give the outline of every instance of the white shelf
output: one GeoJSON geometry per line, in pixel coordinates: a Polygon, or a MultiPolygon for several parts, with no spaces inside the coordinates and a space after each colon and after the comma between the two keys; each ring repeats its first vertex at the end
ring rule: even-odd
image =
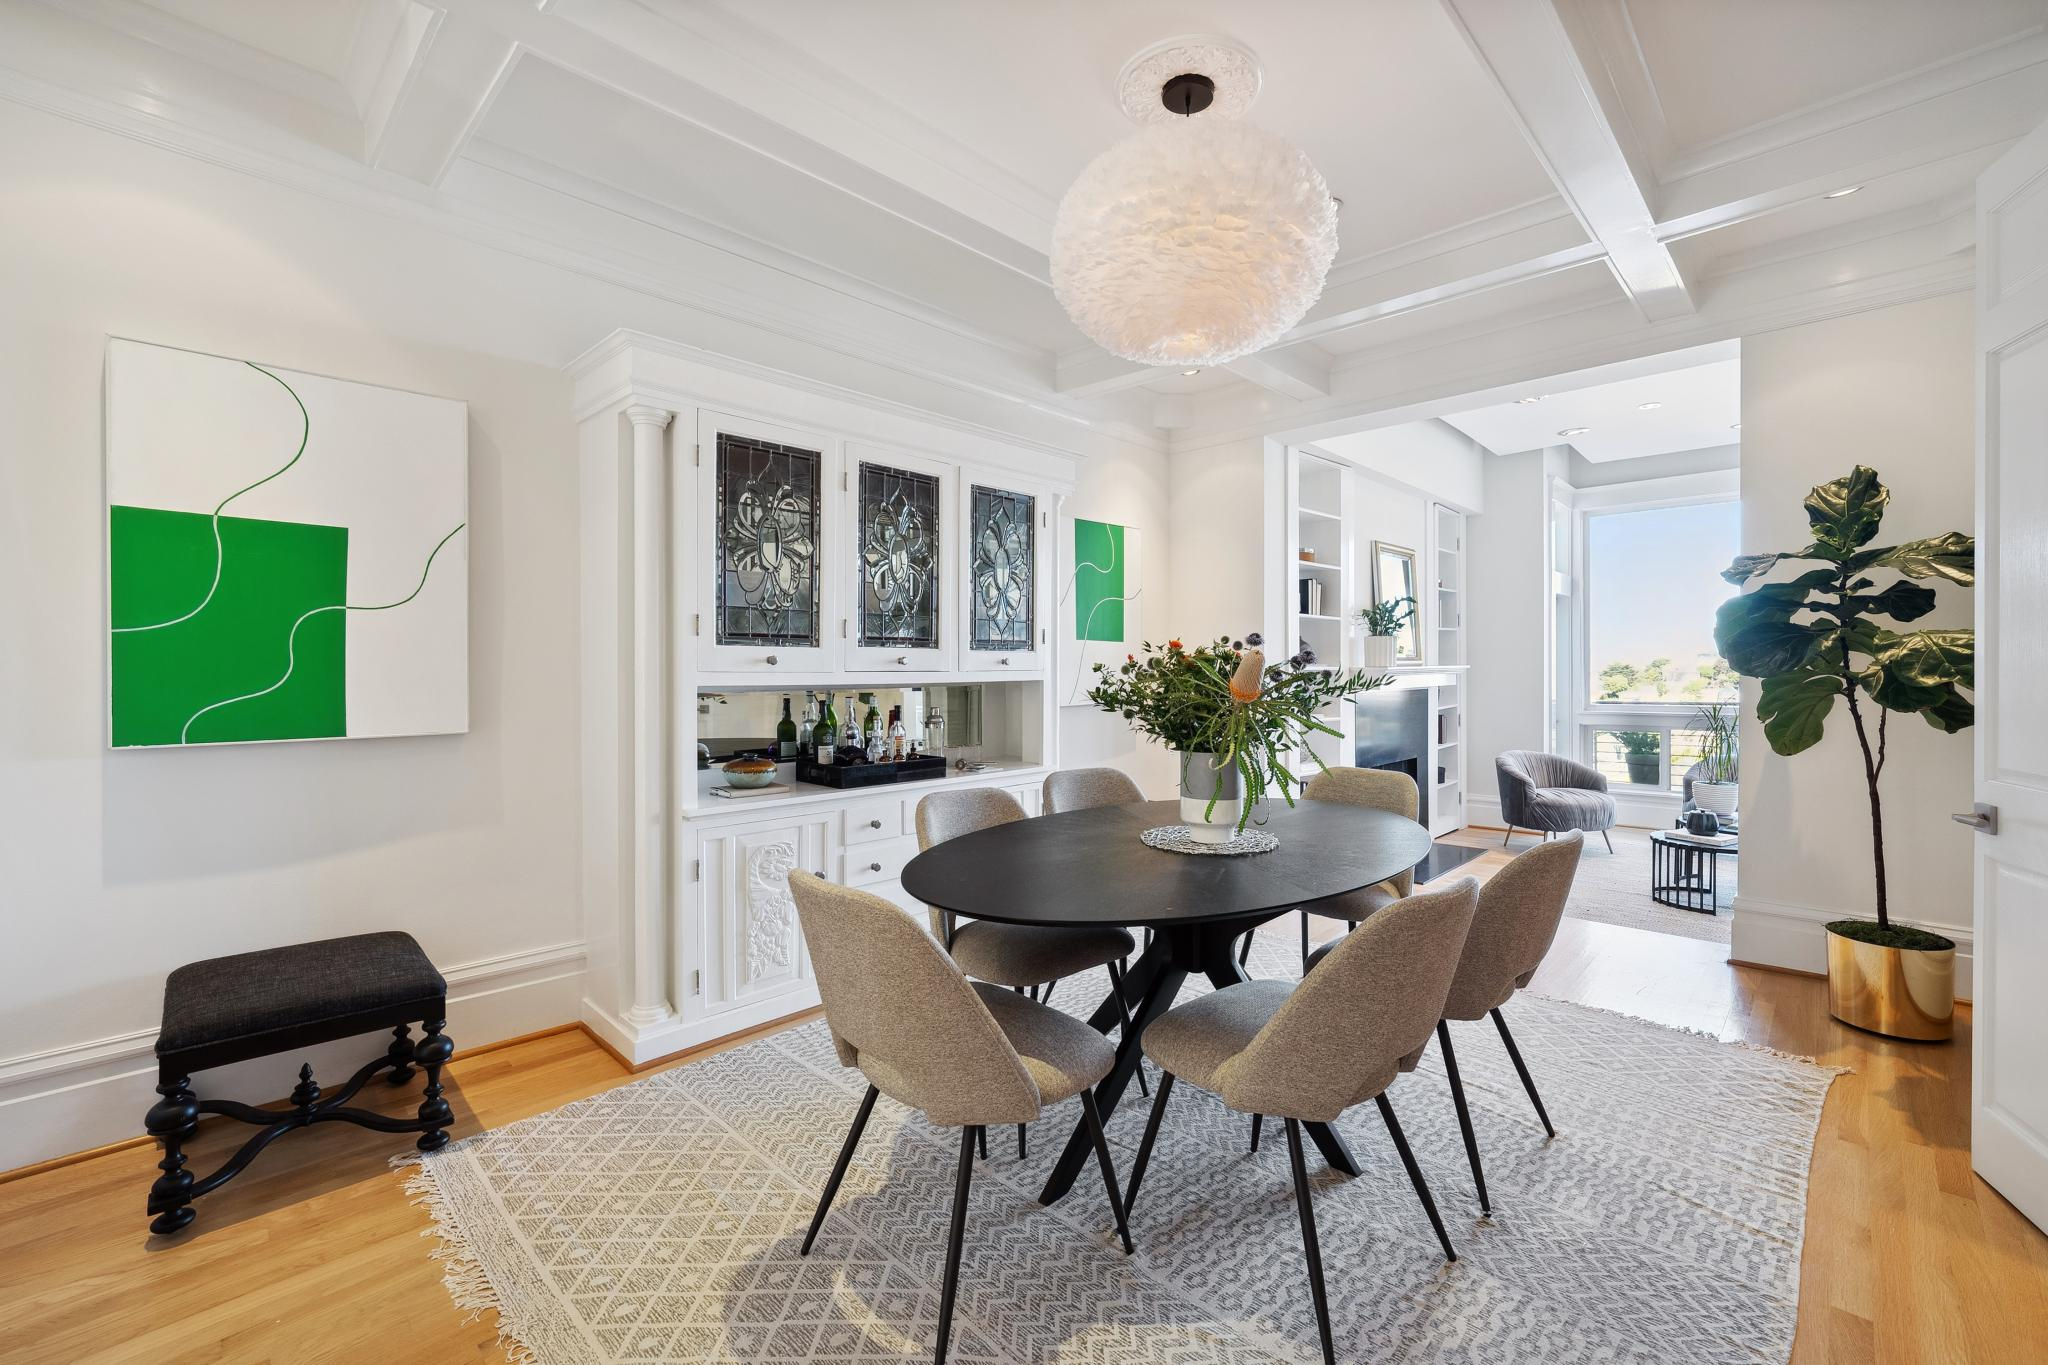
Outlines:
{"type": "Polygon", "coordinates": [[[1339,622],[1342,618],[1337,616],[1324,614],[1314,614],[1302,612],[1296,612],[1298,619],[1306,621],[1331,622],[1339,622]]]}
{"type": "Polygon", "coordinates": [[[1341,522],[1342,518],[1339,513],[1325,511],[1303,505],[1297,508],[1297,512],[1302,517],[1334,522],[1341,522]]]}
{"type": "Polygon", "coordinates": [[[1297,569],[1324,571],[1334,573],[1341,573],[1343,566],[1339,563],[1333,563],[1322,561],[1314,561],[1296,560],[1297,569]]]}

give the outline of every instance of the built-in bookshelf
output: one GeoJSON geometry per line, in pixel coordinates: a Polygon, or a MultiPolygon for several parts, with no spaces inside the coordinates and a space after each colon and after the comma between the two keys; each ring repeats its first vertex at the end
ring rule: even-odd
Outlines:
{"type": "MultiPolygon", "coordinates": [[[[1287,653],[1306,645],[1316,656],[1320,667],[1334,669],[1346,666],[1347,621],[1354,608],[1351,595],[1350,481],[1343,466],[1304,451],[1290,451],[1290,553],[1293,565],[1292,634],[1287,653]]],[[[1327,765],[1350,762],[1351,720],[1348,706],[1334,705],[1319,718],[1340,732],[1340,736],[1311,736],[1309,743],[1327,765]]]]}
{"type": "MultiPolygon", "coordinates": [[[[1463,595],[1466,578],[1466,518],[1461,512],[1441,504],[1432,504],[1429,519],[1429,561],[1434,587],[1428,598],[1431,652],[1428,662],[1440,668],[1456,668],[1466,662],[1463,595]]],[[[1430,804],[1432,833],[1443,833],[1464,825],[1467,769],[1464,739],[1468,675],[1460,668],[1432,690],[1432,778],[1434,784],[1430,804]]]]}

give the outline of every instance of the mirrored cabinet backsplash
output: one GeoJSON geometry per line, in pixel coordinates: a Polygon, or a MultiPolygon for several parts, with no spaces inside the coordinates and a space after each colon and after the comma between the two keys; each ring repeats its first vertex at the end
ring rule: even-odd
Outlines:
{"type": "Polygon", "coordinates": [[[1016,758],[1022,753],[1025,713],[1037,704],[1037,683],[974,684],[890,687],[839,686],[809,689],[700,689],[696,695],[699,767],[744,755],[760,755],[791,762],[807,728],[814,737],[828,699],[841,732],[856,725],[865,738],[878,720],[887,736],[894,722],[902,725],[905,749],[973,762],[1016,758]]]}

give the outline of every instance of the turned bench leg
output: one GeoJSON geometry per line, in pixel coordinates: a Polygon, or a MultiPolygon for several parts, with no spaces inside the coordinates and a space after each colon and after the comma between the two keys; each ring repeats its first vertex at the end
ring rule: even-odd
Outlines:
{"type": "Polygon", "coordinates": [[[393,1029],[393,1038],[387,1049],[387,1058],[392,1069],[386,1080],[388,1084],[395,1086],[404,1084],[412,1078],[415,1055],[414,1045],[411,1039],[409,1024],[400,1024],[393,1029]]]}
{"type": "Polygon", "coordinates": [[[151,1186],[145,1212],[156,1215],[150,1226],[153,1233],[173,1234],[189,1226],[196,1215],[189,1203],[194,1180],[182,1148],[196,1133],[200,1114],[197,1098],[189,1087],[189,1076],[161,1081],[157,1089],[161,1099],[148,1110],[145,1130],[163,1143],[163,1157],[159,1164],[160,1174],[151,1186]]]}
{"type": "Polygon", "coordinates": [[[414,1059],[424,1071],[427,1079],[423,1100],[418,1112],[419,1122],[432,1125],[422,1133],[415,1146],[422,1152],[437,1151],[449,1141],[445,1128],[453,1121],[452,1108],[442,1095],[441,1068],[453,1054],[454,1044],[441,1032],[446,1020],[434,1019],[424,1022],[424,1035],[414,1050],[414,1059]]]}

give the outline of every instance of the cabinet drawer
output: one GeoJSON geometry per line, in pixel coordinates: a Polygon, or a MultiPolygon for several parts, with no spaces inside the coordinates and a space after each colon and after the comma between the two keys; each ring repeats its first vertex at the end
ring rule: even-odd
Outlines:
{"type": "Polygon", "coordinates": [[[857,887],[898,880],[903,867],[919,852],[915,838],[900,837],[891,841],[873,842],[845,851],[842,856],[842,884],[857,887]]]}
{"type": "Polygon", "coordinates": [[[892,796],[862,802],[846,808],[843,842],[848,845],[862,844],[895,839],[915,832],[906,821],[906,804],[901,797],[892,796]]]}

